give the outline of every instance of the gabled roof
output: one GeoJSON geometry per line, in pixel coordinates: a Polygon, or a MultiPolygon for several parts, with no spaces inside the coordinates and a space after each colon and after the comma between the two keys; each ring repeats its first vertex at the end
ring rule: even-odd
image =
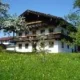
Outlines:
{"type": "Polygon", "coordinates": [[[26,11],[21,14],[21,15],[25,15],[26,13],[30,13],[40,15],[44,15],[42,16],[53,18],[61,19],[63,18],[59,17],[53,15],[40,12],[31,10],[26,10],[26,11]]]}
{"type": "Polygon", "coordinates": [[[27,20],[31,21],[29,20],[32,19],[35,21],[35,19],[39,19],[39,20],[43,19],[49,21],[53,22],[51,23],[59,24],[60,22],[61,26],[67,27],[68,25],[69,27],[68,26],[68,30],[70,26],[70,30],[71,31],[76,31],[76,28],[71,24],[65,20],[63,18],[52,15],[39,12],[31,10],[27,10],[20,15],[21,16],[26,17],[26,21],[27,20]],[[37,16],[38,18],[34,17],[32,16],[37,16]],[[39,18],[40,16],[42,18],[39,18]],[[32,18],[31,19],[31,17],[32,17],[32,18]]]}

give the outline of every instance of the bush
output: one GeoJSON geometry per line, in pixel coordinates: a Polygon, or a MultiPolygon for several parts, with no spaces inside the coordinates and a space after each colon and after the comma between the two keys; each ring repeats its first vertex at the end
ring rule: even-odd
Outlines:
{"type": "Polygon", "coordinates": [[[0,52],[4,52],[5,50],[1,45],[0,48],[0,52]]]}

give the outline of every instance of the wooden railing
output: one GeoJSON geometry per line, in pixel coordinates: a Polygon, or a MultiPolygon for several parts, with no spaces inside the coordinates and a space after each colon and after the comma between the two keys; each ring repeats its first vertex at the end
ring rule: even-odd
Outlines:
{"type": "MultiPolygon", "coordinates": [[[[65,35],[59,32],[58,33],[50,33],[50,34],[44,35],[44,36],[46,36],[46,40],[48,40],[49,39],[50,40],[50,39],[62,39],[63,38],[67,39],[67,40],[72,40],[72,38],[68,36],[65,35]]],[[[34,35],[28,35],[24,37],[16,37],[14,38],[14,41],[31,41],[31,40],[39,40],[39,36],[42,36],[40,35],[38,36],[35,34],[34,35]]],[[[43,35],[42,35],[43,36],[43,35]]]]}

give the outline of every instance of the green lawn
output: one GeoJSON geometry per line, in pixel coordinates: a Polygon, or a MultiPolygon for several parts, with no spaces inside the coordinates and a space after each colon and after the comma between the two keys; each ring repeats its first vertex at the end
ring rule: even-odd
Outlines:
{"type": "Polygon", "coordinates": [[[44,54],[46,55],[40,54],[21,54],[11,53],[5,52],[7,53],[0,53],[0,80],[80,80],[80,56],[79,52],[78,54],[74,53],[76,54],[44,54]]]}

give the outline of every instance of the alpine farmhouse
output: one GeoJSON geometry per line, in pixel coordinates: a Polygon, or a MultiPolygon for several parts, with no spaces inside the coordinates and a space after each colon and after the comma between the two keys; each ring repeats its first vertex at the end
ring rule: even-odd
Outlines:
{"type": "Polygon", "coordinates": [[[76,28],[71,24],[64,20],[63,18],[55,16],[52,15],[39,12],[30,10],[27,10],[20,15],[21,16],[25,17],[25,18],[27,25],[27,26],[31,27],[29,31],[22,31],[16,34],[15,39],[11,39],[8,41],[13,41],[15,43],[14,46],[9,45],[5,48],[8,50],[13,51],[15,50],[17,52],[31,52],[35,49],[37,51],[41,50],[40,49],[40,45],[43,49],[43,46],[45,51],[49,51],[49,53],[53,53],[68,52],[73,52],[77,51],[77,46],[75,45],[76,46],[71,46],[71,45],[66,42],[68,42],[72,43],[73,41],[73,39],[69,36],[70,32],[76,32],[76,28]],[[44,34],[45,38],[43,43],[41,43],[39,38],[38,37],[42,35],[43,36],[44,34]],[[64,41],[65,40],[67,41],[64,41]]]}

